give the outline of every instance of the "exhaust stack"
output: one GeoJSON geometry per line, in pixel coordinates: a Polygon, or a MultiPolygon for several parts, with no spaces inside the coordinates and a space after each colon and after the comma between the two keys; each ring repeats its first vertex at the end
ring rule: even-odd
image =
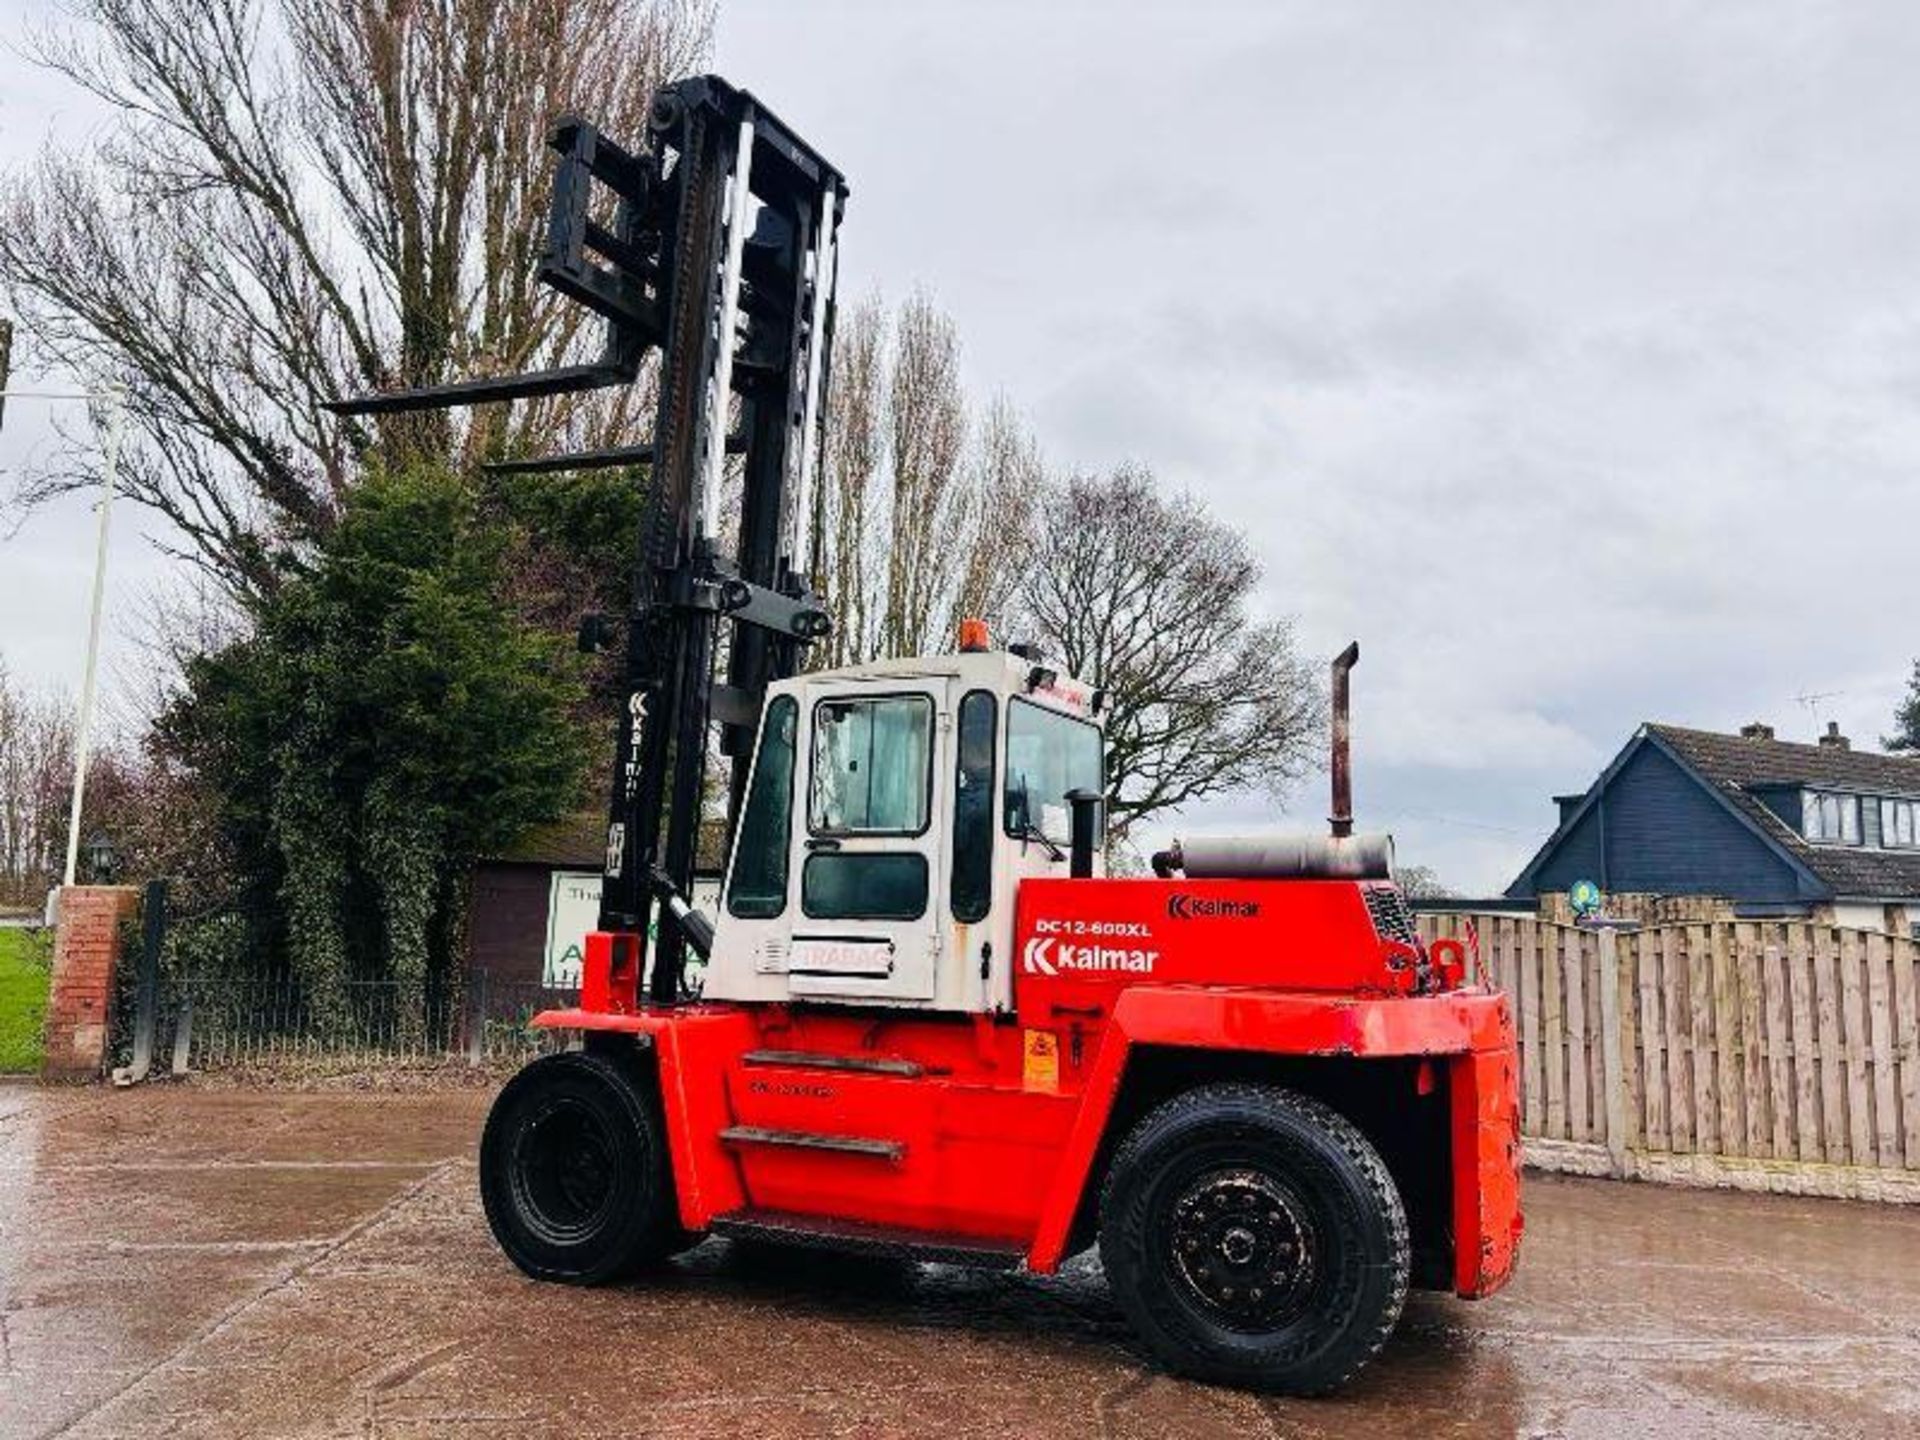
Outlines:
{"type": "Polygon", "coordinates": [[[1180,875],[1190,879],[1245,879],[1392,880],[1394,867],[1393,841],[1388,834],[1355,834],[1352,805],[1350,742],[1350,673],[1360,657],[1357,641],[1341,652],[1332,662],[1331,789],[1331,836],[1258,835],[1175,840],[1171,847],[1150,857],[1154,875],[1164,879],[1180,875]]]}
{"type": "Polygon", "coordinates": [[[1356,640],[1332,661],[1332,703],[1331,772],[1332,812],[1330,818],[1331,834],[1336,840],[1351,837],[1353,829],[1350,742],[1350,672],[1359,659],[1359,646],[1356,640]]]}

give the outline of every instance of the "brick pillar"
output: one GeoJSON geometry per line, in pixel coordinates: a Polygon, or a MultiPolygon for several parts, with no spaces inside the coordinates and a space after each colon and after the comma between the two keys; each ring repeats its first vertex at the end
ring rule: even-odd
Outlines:
{"type": "Polygon", "coordinates": [[[90,1080],[101,1075],[107,1052],[108,1030],[115,971],[119,958],[121,922],[138,912],[140,891],[131,886],[74,886],[60,890],[54,959],[45,1025],[44,1076],[51,1079],[90,1080]]]}

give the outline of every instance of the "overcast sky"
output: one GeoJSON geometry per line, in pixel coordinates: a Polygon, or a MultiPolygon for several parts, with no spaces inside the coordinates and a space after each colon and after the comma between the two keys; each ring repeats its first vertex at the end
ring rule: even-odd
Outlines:
{"type": "MultiPolygon", "coordinates": [[[[845,293],[927,286],[958,320],[975,390],[1004,389],[1028,414],[1054,464],[1088,470],[1141,461],[1249,534],[1266,566],[1264,605],[1294,617],[1316,656],[1355,638],[1357,809],[1458,889],[1503,888],[1552,825],[1549,793],[1582,789],[1644,719],[1722,728],[1764,717],[1795,739],[1834,719],[1861,745],[1885,732],[1920,643],[1914,593],[1920,570],[1920,185],[1920,13],[1905,5],[1282,4],[822,4],[723,2],[715,68],[756,92],[845,170],[853,187],[842,254],[845,293]]],[[[64,676],[83,626],[89,515],[75,503],[0,546],[0,655],[38,680],[64,676]]],[[[30,153],[50,127],[85,125],[85,114],[0,56],[0,162],[30,153]]],[[[1326,806],[1317,780],[1279,817],[1263,799],[1210,805],[1173,829],[1317,823],[1326,806]]],[[[115,555],[128,593],[159,569],[127,527],[115,555]]],[[[0,467],[18,465],[34,431],[10,410],[0,467]]]]}

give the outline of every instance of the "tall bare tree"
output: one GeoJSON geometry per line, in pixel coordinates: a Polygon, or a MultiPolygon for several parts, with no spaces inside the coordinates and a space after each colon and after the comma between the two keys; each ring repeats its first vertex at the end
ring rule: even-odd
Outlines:
{"type": "Polygon", "coordinates": [[[1289,620],[1256,617],[1252,606],[1262,572],[1245,538],[1190,497],[1165,495],[1143,467],[1125,467],[1106,477],[1079,476],[1051,488],[1040,505],[1033,562],[1025,567],[1019,600],[1026,619],[1067,671],[1107,691],[1109,794],[1113,828],[1119,837],[1148,817],[1221,793],[1255,788],[1279,797],[1318,760],[1327,702],[1317,670],[1300,655],[1289,620]]]}
{"type": "Polygon", "coordinates": [[[1038,506],[1046,484],[1044,460],[1034,436],[1005,395],[993,397],[975,429],[966,477],[943,516],[941,551],[955,557],[959,568],[944,595],[944,613],[935,616],[934,633],[940,646],[952,644],[961,617],[984,617],[1006,628],[1016,613],[1015,602],[1025,567],[1033,561],[1038,506]]]}
{"type": "Polygon", "coordinates": [[[968,420],[960,382],[958,333],[950,317],[936,308],[924,293],[916,293],[901,306],[895,322],[888,413],[892,476],[885,619],[881,640],[887,654],[912,654],[927,648],[938,594],[962,558],[941,548],[947,527],[942,521],[956,501],[968,420]]]}
{"type": "Polygon", "coordinates": [[[821,582],[836,611],[837,626],[822,663],[839,664],[946,649],[961,615],[1004,616],[1031,535],[1034,506],[1044,475],[1037,444],[1011,404],[996,396],[976,418],[961,381],[957,329],[924,292],[916,292],[891,313],[873,298],[849,309],[837,328],[820,525],[821,582]]]}
{"type": "MultiPolygon", "coordinates": [[[[579,313],[532,280],[549,167],[543,145],[552,121],[573,109],[618,135],[638,136],[655,86],[698,62],[709,42],[713,0],[73,0],[73,23],[38,40],[38,58],[110,106],[114,122],[83,152],[52,147],[0,191],[0,277],[36,358],[120,383],[128,392],[131,435],[123,486],[170,521],[186,555],[236,591],[272,586],[278,548],[325,530],[370,447],[420,446],[469,461],[485,453],[627,434],[645,404],[640,392],[607,393],[594,402],[527,402],[465,424],[417,416],[374,427],[327,418],[318,403],[341,393],[547,364],[595,343],[579,313]]],[[[14,499],[28,505],[94,479],[80,451],[27,478],[14,499]]]]}
{"type": "Polygon", "coordinates": [[[819,586],[833,607],[836,625],[827,644],[816,648],[821,664],[842,665],[872,659],[880,650],[885,594],[877,580],[886,574],[883,476],[886,440],[887,314],[877,298],[869,297],[840,315],[834,336],[833,373],[815,546],[819,586]]]}

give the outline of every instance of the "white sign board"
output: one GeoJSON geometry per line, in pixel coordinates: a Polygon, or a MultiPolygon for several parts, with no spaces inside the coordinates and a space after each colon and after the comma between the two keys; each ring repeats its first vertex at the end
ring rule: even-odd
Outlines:
{"type": "Polygon", "coordinates": [[[598,872],[557,872],[552,873],[543,977],[543,984],[549,987],[574,988],[580,983],[585,935],[597,927],[602,877],[598,872]]]}
{"type": "MultiPolygon", "coordinates": [[[[598,926],[602,876],[596,872],[557,872],[552,873],[543,978],[544,985],[557,988],[576,988],[580,983],[585,936],[598,926]]],[[[713,877],[698,877],[693,885],[692,906],[711,918],[716,918],[721,890],[720,880],[713,877]]]]}

